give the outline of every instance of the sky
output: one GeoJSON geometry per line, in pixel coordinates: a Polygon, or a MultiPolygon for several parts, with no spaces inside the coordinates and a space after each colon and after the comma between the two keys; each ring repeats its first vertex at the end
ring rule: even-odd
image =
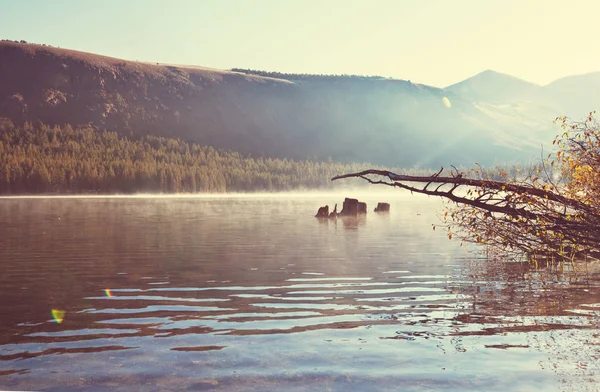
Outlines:
{"type": "Polygon", "coordinates": [[[565,76],[600,71],[600,52],[596,46],[600,34],[600,1],[556,0],[223,0],[0,0],[0,39],[23,40],[132,60],[202,66],[225,69],[234,67],[297,73],[381,75],[444,88],[487,69],[509,74],[542,85],[565,76]]]}

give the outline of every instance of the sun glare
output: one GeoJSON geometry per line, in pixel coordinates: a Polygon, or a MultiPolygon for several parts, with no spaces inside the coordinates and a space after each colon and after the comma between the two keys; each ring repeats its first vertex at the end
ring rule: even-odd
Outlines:
{"type": "Polygon", "coordinates": [[[449,99],[447,97],[443,97],[442,99],[443,105],[447,108],[451,108],[451,103],[449,99]]]}
{"type": "Polygon", "coordinates": [[[63,322],[66,312],[65,310],[56,309],[52,309],[51,312],[53,318],[56,323],[60,324],[63,322]]]}

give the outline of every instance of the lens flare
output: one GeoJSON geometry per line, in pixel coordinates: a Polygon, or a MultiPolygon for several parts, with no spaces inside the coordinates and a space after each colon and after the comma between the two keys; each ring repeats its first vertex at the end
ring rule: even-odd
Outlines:
{"type": "Polygon", "coordinates": [[[53,318],[56,323],[60,324],[63,322],[66,312],[65,310],[56,309],[52,309],[51,312],[53,318]]]}
{"type": "Polygon", "coordinates": [[[447,97],[443,97],[442,99],[443,105],[447,108],[451,108],[451,103],[449,99],[447,97]]]}
{"type": "Polygon", "coordinates": [[[110,290],[111,289],[106,288],[108,289],[105,289],[105,295],[108,297],[112,297],[113,295],[110,290]]]}

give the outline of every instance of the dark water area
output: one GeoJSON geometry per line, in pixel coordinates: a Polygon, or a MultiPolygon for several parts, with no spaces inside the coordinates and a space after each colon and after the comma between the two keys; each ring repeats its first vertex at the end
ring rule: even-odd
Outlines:
{"type": "Polygon", "coordinates": [[[222,391],[373,391],[422,390],[473,391],[600,390],[600,269],[596,263],[537,268],[521,263],[487,259],[475,248],[463,246],[431,228],[443,206],[439,200],[399,193],[296,194],[213,197],[66,198],[0,199],[0,389],[66,391],[86,390],[147,391],[209,390],[222,391]],[[319,207],[356,195],[369,204],[367,217],[320,221],[312,217],[319,207]],[[377,201],[391,202],[390,214],[372,213],[377,201]]]}

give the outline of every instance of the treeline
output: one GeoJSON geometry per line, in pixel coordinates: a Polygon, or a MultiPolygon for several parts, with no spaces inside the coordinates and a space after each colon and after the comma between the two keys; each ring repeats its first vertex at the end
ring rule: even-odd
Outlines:
{"type": "Polygon", "coordinates": [[[337,75],[315,74],[304,74],[288,73],[274,72],[237,68],[232,68],[230,71],[266,77],[295,81],[301,80],[308,81],[306,80],[315,81],[326,81],[349,80],[362,80],[385,79],[383,76],[371,76],[355,75],[341,74],[337,75]]]}
{"type": "Polygon", "coordinates": [[[115,132],[100,132],[90,128],[74,128],[70,125],[50,127],[42,124],[17,126],[8,121],[0,124],[0,195],[67,193],[96,193],[100,194],[125,193],[223,192],[246,191],[277,191],[306,188],[317,189],[331,187],[330,178],[341,173],[357,171],[367,168],[366,164],[341,164],[329,162],[306,161],[294,161],[286,159],[254,158],[230,151],[223,151],[174,139],[151,136],[145,136],[135,140],[120,136],[115,132]]]}
{"type": "MultiPolygon", "coordinates": [[[[0,42],[7,42],[23,44],[31,44],[33,43],[23,40],[16,40],[4,39],[0,39],[0,42]]],[[[41,44],[41,46],[45,46],[52,47],[52,45],[41,44]]]]}

